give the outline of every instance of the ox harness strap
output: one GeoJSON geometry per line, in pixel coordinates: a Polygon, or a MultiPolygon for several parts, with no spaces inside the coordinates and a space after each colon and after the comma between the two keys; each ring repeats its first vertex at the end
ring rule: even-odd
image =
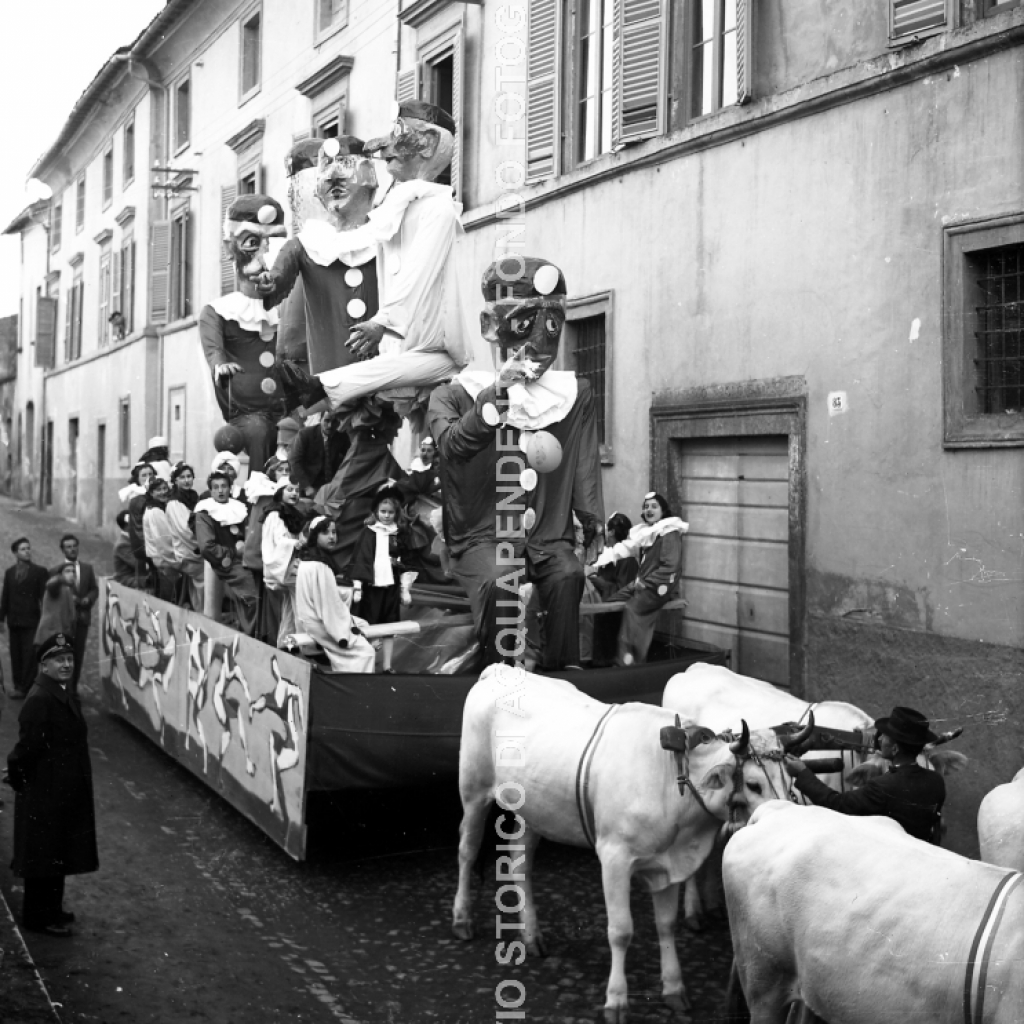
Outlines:
{"type": "Polygon", "coordinates": [[[996,935],[1010,894],[1021,881],[1023,876],[1019,871],[1006,875],[1001,879],[992,895],[974,937],[967,963],[964,993],[964,1024],[982,1024],[984,1017],[984,1005],[989,962],[996,935]]]}
{"type": "Polygon", "coordinates": [[[578,767],[576,779],[576,801],[584,836],[591,847],[596,846],[596,828],[593,807],[589,798],[590,775],[593,758],[605,728],[607,721],[621,706],[616,704],[609,707],[599,720],[583,751],[578,767]]]}

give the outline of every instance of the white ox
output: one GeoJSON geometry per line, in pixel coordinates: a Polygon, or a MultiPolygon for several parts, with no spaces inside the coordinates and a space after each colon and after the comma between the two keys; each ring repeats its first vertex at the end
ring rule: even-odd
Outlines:
{"type": "MultiPolygon", "coordinates": [[[[807,702],[762,680],[737,674],[722,666],[696,662],[684,672],[671,677],[663,694],[662,706],[716,732],[736,728],[742,718],[753,730],[787,722],[804,723],[812,712],[817,727],[847,732],[865,732],[873,727],[874,718],[854,705],[839,701],[807,702]]],[[[860,751],[816,751],[816,756],[826,759],[842,756],[846,767],[845,782],[855,788],[886,770],[886,763],[877,753],[866,757],[860,751]]],[[[946,775],[965,767],[967,756],[955,751],[939,751],[929,746],[919,759],[921,765],[946,775]]],[[[693,930],[700,929],[701,903],[696,878],[686,883],[684,894],[685,924],[693,930]]],[[[843,776],[839,773],[820,774],[821,781],[838,790],[843,789],[843,776]]],[[[799,792],[791,788],[787,796],[801,803],[809,802],[799,792]]],[[[941,737],[941,742],[954,738],[954,733],[941,737]]]]}
{"type": "Polygon", "coordinates": [[[978,831],[981,859],[992,864],[1024,872],[1024,769],[1020,769],[1011,782],[996,787],[983,798],[978,811],[978,831]]]}
{"type": "MultiPolygon", "coordinates": [[[[774,802],[761,806],[725,848],[723,870],[737,974],[753,1024],[783,1024],[793,1001],[800,1000],[819,1018],[832,1024],[877,1024],[880,1020],[941,1024],[1019,1024],[1024,1015],[1024,887],[1019,874],[971,860],[911,838],[889,819],[844,816],[826,809],[774,802]]],[[[728,1017],[740,1019],[735,1004],[728,1017]]]]}
{"type": "Polygon", "coordinates": [[[499,901],[520,917],[500,955],[520,964],[527,954],[544,955],[531,884],[532,856],[541,837],[577,846],[594,846],[601,862],[612,964],[606,993],[605,1020],[625,1021],[628,1004],[625,957],[633,932],[630,908],[630,878],[638,876],[652,894],[660,945],[663,1000],[678,1011],[689,1005],[674,942],[679,886],[706,858],[723,823],[732,816],[741,818],[781,784],[780,743],[774,732],[755,733],[731,742],[686,722],[687,750],[677,768],[676,754],[661,747],[661,730],[677,721],[676,715],[648,704],[607,705],[585,695],[569,683],[492,665],[468,694],[463,713],[459,781],[464,812],[459,849],[459,884],[453,907],[453,932],[464,941],[472,938],[471,876],[492,802],[518,814],[498,817],[497,830],[509,855],[498,857],[499,901]],[[696,789],[681,794],[677,773],[688,779],[696,789]]]}

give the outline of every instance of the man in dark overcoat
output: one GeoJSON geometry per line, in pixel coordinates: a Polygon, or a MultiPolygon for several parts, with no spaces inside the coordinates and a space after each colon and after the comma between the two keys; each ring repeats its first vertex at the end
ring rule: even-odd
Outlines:
{"type": "Polygon", "coordinates": [[[75,606],[76,625],[72,641],[76,661],[71,685],[73,691],[77,693],[80,676],[84,665],[87,640],[91,623],[92,609],[99,597],[98,583],[93,567],[79,559],[79,540],[75,535],[68,533],[61,538],[60,547],[64,557],[64,561],[50,570],[50,577],[60,574],[67,565],[74,567],[75,579],[72,589],[75,606]]]}
{"type": "Polygon", "coordinates": [[[834,791],[817,778],[801,760],[790,755],[784,762],[785,769],[794,779],[795,786],[815,804],[845,814],[860,816],[888,816],[897,822],[910,836],[938,845],[941,832],[941,811],[947,794],[942,775],[917,765],[917,759],[925,746],[939,738],[929,729],[929,721],[921,712],[905,707],[895,707],[891,715],[875,721],[878,751],[891,765],[885,774],[868,781],[862,788],[842,793],[834,791]]]}
{"type": "Polygon", "coordinates": [[[15,808],[13,874],[24,879],[23,927],[54,936],[70,936],[74,915],[62,909],[66,875],[98,871],[92,778],[86,723],[71,683],[76,661],[73,648],[64,634],[55,634],[40,646],[38,676],[19,714],[19,740],[8,757],[9,782],[16,793],[15,808]]]}
{"type": "Polygon", "coordinates": [[[6,622],[9,630],[9,645],[12,669],[13,698],[20,699],[26,695],[33,681],[35,670],[34,637],[41,615],[41,604],[49,574],[45,568],[32,563],[30,541],[24,536],[12,542],[11,549],[17,558],[15,564],[6,571],[0,601],[0,623],[6,622]]]}

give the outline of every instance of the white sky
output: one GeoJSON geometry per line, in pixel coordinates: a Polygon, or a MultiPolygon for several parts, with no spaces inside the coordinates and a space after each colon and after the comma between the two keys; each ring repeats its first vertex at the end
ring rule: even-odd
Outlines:
{"type": "MultiPolygon", "coordinates": [[[[129,45],[164,5],[164,0],[7,0],[3,0],[0,22],[6,42],[0,66],[0,134],[6,156],[0,163],[0,231],[34,198],[25,192],[27,172],[56,138],[77,99],[111,54],[119,47],[129,45]]],[[[18,312],[19,292],[18,266],[20,253],[18,237],[0,236],[0,317],[18,312]]]]}

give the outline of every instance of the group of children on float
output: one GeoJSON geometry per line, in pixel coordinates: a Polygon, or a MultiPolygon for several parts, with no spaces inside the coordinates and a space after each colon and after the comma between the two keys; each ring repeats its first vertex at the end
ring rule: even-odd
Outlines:
{"type": "Polygon", "coordinates": [[[217,453],[203,494],[197,493],[195,469],[182,461],[171,467],[164,438],[155,437],[119,495],[126,506],[116,517],[122,534],[114,550],[114,580],[193,610],[219,616],[204,593],[207,566],[222,584],[236,628],[274,646],[286,645],[288,637],[303,632],[318,642],[334,671],[371,672],[374,665],[374,649],[360,632],[360,626],[399,621],[402,607],[411,603],[411,585],[417,574],[402,561],[410,552],[406,495],[391,482],[378,489],[347,565],[337,565],[338,534],[335,519],[317,514],[290,476],[286,452],[282,451],[248,476],[244,488],[239,484],[240,462],[230,451],[217,453]]]}

